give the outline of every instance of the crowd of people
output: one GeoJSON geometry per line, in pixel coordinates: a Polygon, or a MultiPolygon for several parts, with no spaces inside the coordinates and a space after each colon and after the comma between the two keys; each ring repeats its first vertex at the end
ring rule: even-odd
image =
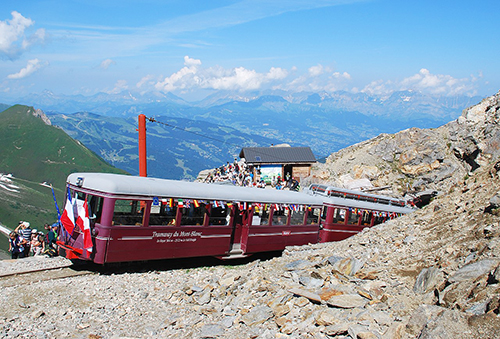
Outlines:
{"type": "MultiPolygon", "coordinates": [[[[243,161],[238,162],[235,158],[233,163],[227,162],[226,165],[223,165],[210,172],[204,181],[207,183],[222,182],[230,182],[234,185],[247,187],[251,186],[261,188],[266,188],[267,185],[263,178],[254,178],[254,174],[251,168],[243,161]]],[[[271,178],[270,186],[279,190],[287,188],[291,190],[299,190],[299,183],[296,179],[289,177],[283,178],[279,175],[271,178]]]]}
{"type": "Polygon", "coordinates": [[[226,162],[228,163],[219,167],[212,171],[205,179],[206,183],[223,182],[230,181],[233,185],[242,186],[255,186],[265,188],[265,182],[261,180],[257,182],[254,182],[254,175],[247,165],[244,161],[239,162],[235,159],[233,163],[226,162]]]}
{"type": "Polygon", "coordinates": [[[45,233],[36,229],[32,229],[29,222],[24,221],[20,221],[17,227],[9,235],[9,250],[12,259],[24,258],[30,256],[45,255],[54,256],[57,252],[57,247],[56,243],[57,235],[57,223],[52,225],[46,224],[44,225],[45,233]]]}

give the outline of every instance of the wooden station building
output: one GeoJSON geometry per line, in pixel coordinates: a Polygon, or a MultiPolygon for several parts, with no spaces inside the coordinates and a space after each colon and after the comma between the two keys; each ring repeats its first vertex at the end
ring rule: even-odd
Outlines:
{"type": "Polygon", "coordinates": [[[270,183],[274,176],[275,180],[279,176],[284,179],[294,178],[300,182],[300,178],[308,177],[311,172],[311,167],[316,161],[315,157],[310,148],[306,147],[274,146],[270,147],[244,147],[240,152],[239,157],[244,158],[247,165],[253,170],[255,180],[265,179],[266,183],[270,183]]]}

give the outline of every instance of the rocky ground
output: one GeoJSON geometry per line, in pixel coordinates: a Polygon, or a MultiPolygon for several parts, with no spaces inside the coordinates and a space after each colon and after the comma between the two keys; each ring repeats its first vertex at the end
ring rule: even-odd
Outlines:
{"type": "MultiPolygon", "coordinates": [[[[500,308],[500,162],[482,168],[421,210],[365,231],[342,242],[287,248],[282,256],[263,261],[258,260],[239,266],[218,266],[163,270],[159,268],[146,271],[138,270],[74,277],[3,288],[0,299],[0,332],[3,337],[63,338],[141,338],[145,337],[206,338],[414,338],[495,338],[500,330],[499,312],[500,308]]],[[[9,263],[11,272],[13,265],[23,265],[22,260],[9,263]]]]}
{"type": "MultiPolygon", "coordinates": [[[[394,171],[384,170],[388,179],[393,173],[434,185],[442,192],[429,205],[413,213],[374,227],[341,242],[287,248],[281,256],[265,260],[254,260],[242,265],[219,265],[164,269],[160,264],[155,268],[133,269],[39,282],[12,287],[4,287],[0,296],[0,336],[11,338],[141,338],[148,337],[183,338],[497,338],[500,330],[500,160],[498,146],[499,93],[468,111],[444,134],[448,139],[445,145],[454,158],[439,155],[437,163],[430,161],[426,171],[404,174],[417,162],[401,162],[410,155],[393,157],[394,171]],[[444,176],[450,167],[456,171],[444,176]]],[[[16,265],[23,265],[23,259],[9,263],[9,270],[14,271],[16,265]]],[[[422,145],[413,155],[429,154],[422,145]]]]}

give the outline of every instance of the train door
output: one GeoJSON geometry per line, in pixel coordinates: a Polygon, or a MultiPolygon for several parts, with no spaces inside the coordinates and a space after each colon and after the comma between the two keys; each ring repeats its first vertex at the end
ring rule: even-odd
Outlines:
{"type": "Polygon", "coordinates": [[[230,253],[236,252],[241,250],[242,229],[244,224],[248,221],[248,209],[242,209],[241,211],[236,203],[232,208],[231,213],[232,231],[231,229],[230,248],[230,253]]]}

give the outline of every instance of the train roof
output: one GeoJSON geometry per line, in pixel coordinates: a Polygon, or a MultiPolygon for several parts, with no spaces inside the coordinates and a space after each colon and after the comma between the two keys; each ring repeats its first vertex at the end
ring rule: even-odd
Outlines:
{"type": "MultiPolygon", "coordinates": [[[[306,189],[313,191],[313,187],[321,188],[322,189],[326,191],[331,191],[340,192],[348,194],[357,195],[379,199],[383,199],[395,201],[405,201],[405,199],[391,197],[389,196],[379,195],[366,192],[357,190],[353,190],[344,188],[341,188],[333,186],[321,184],[312,184],[306,189]]],[[[318,192],[318,194],[322,194],[320,193],[318,192]]]]}
{"type": "Polygon", "coordinates": [[[68,176],[67,182],[72,185],[99,192],[117,195],[152,197],[161,197],[184,198],[203,200],[213,200],[251,202],[312,205],[319,206],[323,203],[323,198],[298,192],[283,190],[272,190],[257,188],[203,183],[172,180],[147,177],[132,176],[106,173],[73,173],[68,176]]]}
{"type": "Polygon", "coordinates": [[[315,206],[326,204],[334,206],[400,213],[408,213],[414,210],[409,208],[363,201],[320,195],[315,195],[292,191],[256,188],[183,181],[105,173],[73,173],[68,176],[67,181],[70,185],[101,193],[121,196],[140,197],[167,197],[187,199],[231,201],[240,202],[253,202],[287,204],[299,204],[315,206]]]}
{"type": "Polygon", "coordinates": [[[394,205],[390,205],[372,202],[357,200],[335,197],[320,195],[315,195],[323,198],[324,204],[342,207],[343,206],[353,208],[364,209],[368,210],[383,211],[393,213],[401,213],[406,214],[414,211],[415,209],[407,207],[402,207],[394,205]]]}

